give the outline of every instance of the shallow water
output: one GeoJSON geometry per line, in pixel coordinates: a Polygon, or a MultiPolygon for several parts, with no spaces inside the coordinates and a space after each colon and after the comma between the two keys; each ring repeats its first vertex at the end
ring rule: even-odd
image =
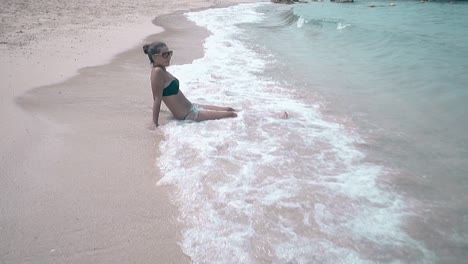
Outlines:
{"type": "Polygon", "coordinates": [[[426,3],[396,1],[395,8],[371,0],[344,6],[327,2],[288,6],[265,3],[242,5],[187,14],[188,18],[213,32],[205,44],[205,56],[191,64],[171,67],[170,71],[179,78],[185,94],[195,102],[234,106],[241,110],[238,118],[199,123],[173,122],[164,127],[166,139],[161,145],[161,156],[158,161],[164,177],[158,184],[174,184],[177,190],[173,197],[180,210],[179,220],[184,224],[182,249],[196,263],[357,263],[393,262],[414,263],[460,263],[468,253],[468,208],[466,202],[468,139],[464,132],[468,125],[464,104],[467,98],[468,35],[464,34],[468,10],[468,4],[426,3]],[[373,2],[383,6],[369,8],[373,2]]]}

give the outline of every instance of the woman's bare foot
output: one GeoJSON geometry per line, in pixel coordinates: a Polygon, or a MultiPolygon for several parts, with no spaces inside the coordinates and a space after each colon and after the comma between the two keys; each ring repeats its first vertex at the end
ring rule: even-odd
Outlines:
{"type": "Polygon", "coordinates": [[[279,114],[279,118],[284,119],[288,119],[289,117],[289,115],[287,111],[283,111],[283,112],[279,114]]]}

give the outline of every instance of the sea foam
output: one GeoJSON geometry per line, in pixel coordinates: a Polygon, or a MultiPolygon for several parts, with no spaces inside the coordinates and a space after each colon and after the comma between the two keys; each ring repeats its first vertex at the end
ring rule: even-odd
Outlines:
{"type": "Polygon", "coordinates": [[[176,189],[173,198],[179,209],[179,221],[183,224],[181,249],[196,263],[363,263],[375,261],[378,254],[387,253],[380,261],[402,261],[407,250],[420,252],[419,257],[425,254],[425,248],[409,237],[401,228],[406,206],[401,196],[389,190],[380,188],[377,179],[385,176],[386,168],[380,165],[364,162],[365,155],[354,146],[363,139],[343,124],[327,120],[320,112],[317,104],[301,101],[290,92],[292,88],[264,74],[265,65],[275,60],[270,54],[259,54],[242,42],[239,36],[243,34],[240,24],[262,22],[262,15],[254,9],[267,3],[238,5],[226,8],[187,13],[189,19],[211,31],[212,35],[204,43],[205,55],[191,64],[170,67],[170,71],[179,78],[182,90],[192,102],[231,106],[240,110],[238,118],[199,122],[171,122],[163,127],[165,138],[160,145],[161,155],[158,161],[163,176],[158,185],[174,185],[176,189]]]}

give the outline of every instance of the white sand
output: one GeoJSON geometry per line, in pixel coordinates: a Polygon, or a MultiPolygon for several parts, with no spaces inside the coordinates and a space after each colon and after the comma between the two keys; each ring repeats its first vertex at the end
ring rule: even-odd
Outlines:
{"type": "MultiPolygon", "coordinates": [[[[0,263],[186,263],[190,262],[177,245],[179,237],[177,222],[177,208],[170,203],[167,188],[154,186],[160,176],[157,166],[158,146],[162,134],[151,129],[151,94],[148,81],[149,64],[141,49],[145,37],[162,31],[150,22],[154,17],[178,11],[246,1],[225,0],[197,1],[182,0],[162,1],[139,0],[85,1],[48,1],[4,0],[0,4],[0,146],[0,263]]],[[[161,22],[174,27],[158,36],[149,37],[146,42],[161,38],[180,50],[197,50],[200,56],[202,39],[207,33],[187,22],[167,16],[161,22]]],[[[187,63],[194,59],[192,52],[180,52],[174,63],[187,63]]]]}

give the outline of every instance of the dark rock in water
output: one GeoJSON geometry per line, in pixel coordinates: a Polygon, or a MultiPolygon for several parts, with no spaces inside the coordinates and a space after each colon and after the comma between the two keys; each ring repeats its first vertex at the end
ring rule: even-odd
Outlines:
{"type": "Polygon", "coordinates": [[[271,2],[276,3],[290,4],[294,4],[293,3],[298,1],[293,0],[271,0],[271,2]]]}
{"type": "MultiPolygon", "coordinates": [[[[304,0],[271,0],[271,2],[276,3],[288,4],[299,3],[307,3],[310,1],[304,0]]],[[[314,1],[323,1],[321,0],[311,0],[314,1]]]]}
{"type": "MultiPolygon", "coordinates": [[[[299,3],[307,3],[312,1],[315,2],[320,2],[324,0],[271,0],[272,3],[288,4],[299,3]]],[[[350,3],[355,1],[353,0],[330,0],[330,2],[343,3],[350,3]]]]}

